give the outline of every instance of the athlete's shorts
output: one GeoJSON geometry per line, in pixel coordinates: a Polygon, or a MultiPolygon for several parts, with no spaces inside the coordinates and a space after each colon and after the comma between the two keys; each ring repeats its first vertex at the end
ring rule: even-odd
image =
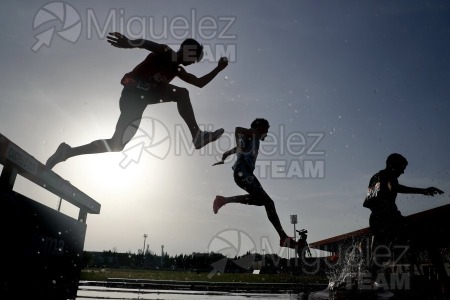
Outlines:
{"type": "Polygon", "coordinates": [[[183,89],[167,83],[163,83],[149,82],[143,81],[130,77],[124,77],[121,81],[121,83],[124,87],[122,91],[120,106],[121,112],[125,105],[133,105],[139,107],[139,109],[145,108],[148,104],[155,104],[165,102],[171,102],[176,100],[179,96],[177,96],[177,92],[183,89]]]}
{"type": "Polygon", "coordinates": [[[256,177],[246,167],[241,164],[239,164],[234,167],[234,179],[236,183],[239,187],[243,189],[256,199],[261,199],[261,196],[265,196],[266,194],[260,183],[256,177]]]}
{"type": "Polygon", "coordinates": [[[407,240],[409,237],[409,229],[408,223],[404,217],[399,212],[395,214],[379,214],[372,212],[370,216],[369,222],[371,231],[374,237],[380,241],[385,241],[389,243],[394,240],[407,240]]]}

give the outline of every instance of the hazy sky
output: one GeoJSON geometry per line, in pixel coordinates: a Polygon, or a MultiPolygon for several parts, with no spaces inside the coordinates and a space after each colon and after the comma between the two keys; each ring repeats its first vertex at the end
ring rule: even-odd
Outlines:
{"type": "MultiPolygon", "coordinates": [[[[113,31],[177,46],[188,36],[195,36],[207,49],[204,61],[186,69],[199,77],[215,67],[220,56],[228,55],[230,65],[202,90],[176,79],[171,83],[188,88],[198,122],[208,128],[226,128],[222,140],[199,151],[192,150],[186,128],[173,103],[149,106],[144,114],[142,129],[124,153],[111,153],[76,157],[56,166],[53,170],[100,203],[100,215],[88,215],[85,250],[136,251],[143,247],[143,234],[148,234],[149,250],[159,253],[161,244],[170,255],[207,251],[211,241],[224,230],[235,229],[248,235],[260,252],[261,241],[267,238],[276,253],[278,238],[262,207],[228,204],[214,216],[211,203],[217,194],[228,196],[245,193],[232,180],[231,159],[225,165],[212,167],[222,152],[234,146],[231,136],[236,126],[248,127],[254,118],[263,117],[271,121],[270,136],[262,146],[257,173],[264,188],[273,198],[283,225],[288,233],[294,233],[288,216],[298,214],[298,228],[307,228],[311,242],[368,226],[369,211],[362,204],[370,177],[384,167],[386,156],[393,152],[403,153],[410,162],[400,181],[403,185],[422,187],[435,186],[447,192],[444,196],[432,197],[399,195],[397,202],[401,211],[406,215],[450,203],[450,142],[448,137],[450,105],[450,1],[215,1],[67,1],[49,5],[47,1],[10,1],[3,4],[0,13],[0,66],[0,132],[44,163],[62,141],[74,147],[112,135],[119,112],[120,79],[149,53],[144,49],[115,49],[106,42],[106,32],[113,31]]],[[[19,178],[15,190],[56,208],[57,197],[19,178]]],[[[78,211],[65,202],[62,210],[77,217],[78,211]]]]}

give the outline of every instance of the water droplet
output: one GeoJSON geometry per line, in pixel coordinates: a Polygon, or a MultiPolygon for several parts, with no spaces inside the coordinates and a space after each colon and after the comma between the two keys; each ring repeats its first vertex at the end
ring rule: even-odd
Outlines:
{"type": "Polygon", "coordinates": [[[174,87],[173,92],[176,92],[176,89],[174,87]]]}
{"type": "Polygon", "coordinates": [[[224,79],[227,80],[228,80],[228,76],[224,76],[224,79]]]}
{"type": "Polygon", "coordinates": [[[144,95],[141,95],[141,99],[144,99],[144,95]]]}

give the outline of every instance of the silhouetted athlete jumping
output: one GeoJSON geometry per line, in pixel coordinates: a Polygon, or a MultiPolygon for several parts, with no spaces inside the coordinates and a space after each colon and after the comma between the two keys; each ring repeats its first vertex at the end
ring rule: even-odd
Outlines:
{"type": "Polygon", "coordinates": [[[225,197],[217,195],[213,203],[213,210],[216,215],[221,207],[229,203],[238,203],[259,206],[264,206],[266,210],[268,218],[278,233],[280,238],[280,246],[294,248],[298,245],[293,238],[288,236],[282,227],[275,206],[274,202],[264,190],[257,178],[253,174],[259,149],[260,140],[264,141],[270,126],[268,121],[261,118],[257,118],[251,124],[251,129],[236,127],[235,131],[236,147],[223,153],[222,160],[212,165],[223,164],[228,155],[237,154],[237,159],[232,168],[234,171],[234,179],[237,185],[249,193],[249,194],[229,197],[225,197]]]}
{"type": "Polygon", "coordinates": [[[192,136],[194,147],[199,149],[211,142],[216,140],[225,132],[222,128],[213,132],[201,131],[197,123],[191,103],[188,90],[168,83],[173,79],[177,77],[188,83],[201,88],[208,84],[214,77],[228,65],[228,61],[225,56],[219,60],[218,66],[209,73],[199,78],[185,70],[181,65],[187,66],[200,61],[203,55],[203,46],[193,39],[186,39],[181,45],[178,51],[174,51],[166,45],[143,39],[131,40],[119,33],[115,32],[108,35],[107,40],[112,46],[125,49],[136,48],[142,48],[152,52],[144,60],[122,78],[121,83],[124,87],[119,101],[120,115],[113,136],[109,139],[101,139],[82,146],[72,148],[67,143],[61,143],[54,154],[46,161],[46,166],[51,169],[58,163],[78,155],[122,151],[127,143],[131,140],[136,133],[143,113],[147,105],[168,102],[176,102],[179,113],[186,123],[192,136]]]}

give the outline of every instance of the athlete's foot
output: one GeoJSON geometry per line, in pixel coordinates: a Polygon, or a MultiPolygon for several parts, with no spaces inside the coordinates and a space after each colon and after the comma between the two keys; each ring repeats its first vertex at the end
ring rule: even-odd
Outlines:
{"type": "Polygon", "coordinates": [[[226,204],[225,201],[225,197],[217,195],[213,203],[213,211],[216,215],[220,208],[226,204]]]}
{"type": "Polygon", "coordinates": [[[61,143],[58,147],[55,153],[47,160],[46,165],[47,168],[51,169],[57,164],[67,159],[67,151],[72,148],[67,144],[65,143],[61,143]]]}
{"type": "Polygon", "coordinates": [[[291,237],[280,238],[280,247],[285,247],[295,249],[297,245],[297,242],[291,237]]]}
{"type": "Polygon", "coordinates": [[[193,143],[196,150],[200,149],[209,143],[218,140],[224,132],[224,130],[225,129],[221,128],[213,132],[203,131],[199,132],[195,138],[194,137],[193,143]]]}

